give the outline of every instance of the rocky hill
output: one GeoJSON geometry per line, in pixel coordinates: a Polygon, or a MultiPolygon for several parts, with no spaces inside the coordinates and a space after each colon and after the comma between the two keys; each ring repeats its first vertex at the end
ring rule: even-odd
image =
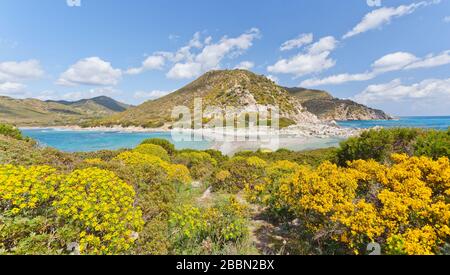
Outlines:
{"type": "Polygon", "coordinates": [[[307,110],[323,120],[339,120],[343,121],[348,120],[388,120],[393,118],[391,116],[380,110],[374,109],[350,100],[341,99],[335,98],[330,94],[325,91],[317,90],[312,90],[301,88],[286,88],[292,96],[296,97],[307,110]]]}
{"type": "Polygon", "coordinates": [[[48,126],[74,124],[82,124],[93,119],[98,119],[128,109],[128,105],[118,102],[108,97],[99,97],[91,99],[84,99],[76,102],[64,101],[44,101],[36,99],[16,99],[4,96],[0,96],[0,122],[6,123],[10,123],[21,126],[48,126]]]}
{"type": "Polygon", "coordinates": [[[96,121],[95,126],[100,125],[110,126],[114,125],[152,127],[159,127],[170,124],[174,122],[171,117],[171,112],[175,106],[188,106],[192,111],[194,104],[194,98],[203,98],[203,108],[215,106],[223,109],[228,106],[235,107],[236,114],[243,113],[249,113],[269,108],[272,106],[279,106],[280,110],[280,126],[285,127],[293,124],[302,123],[314,123],[319,121],[316,116],[306,111],[298,100],[290,95],[289,92],[264,76],[258,75],[245,70],[218,70],[209,72],[182,88],[164,97],[154,100],[148,101],[136,107],[112,116],[108,118],[96,121]]]}

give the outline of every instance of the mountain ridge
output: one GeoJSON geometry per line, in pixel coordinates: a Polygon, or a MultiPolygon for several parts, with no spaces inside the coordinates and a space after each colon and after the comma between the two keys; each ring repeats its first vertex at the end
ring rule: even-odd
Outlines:
{"type": "Polygon", "coordinates": [[[298,87],[299,88],[286,88],[291,94],[293,96],[299,99],[303,106],[310,112],[316,115],[319,119],[343,121],[348,120],[391,120],[393,117],[381,110],[375,109],[353,101],[349,99],[341,99],[334,97],[327,91],[302,88],[298,87]]]}
{"type": "Polygon", "coordinates": [[[102,96],[89,99],[84,99],[77,101],[57,101],[49,100],[45,101],[33,98],[17,99],[6,96],[0,96],[0,122],[13,124],[21,126],[58,126],[70,124],[76,125],[85,123],[90,120],[108,116],[117,112],[118,106],[124,108],[129,108],[127,104],[122,103],[106,96],[102,96]]]}
{"type": "Polygon", "coordinates": [[[151,128],[160,127],[174,122],[171,117],[171,112],[175,106],[186,106],[193,110],[193,103],[195,98],[202,98],[205,106],[215,106],[223,109],[228,106],[236,107],[238,113],[252,112],[256,112],[270,106],[279,106],[281,118],[289,124],[293,124],[303,122],[317,122],[318,120],[315,116],[307,112],[295,98],[290,96],[286,90],[264,76],[255,74],[249,71],[236,69],[237,70],[217,70],[208,72],[173,93],[157,99],[147,101],[133,108],[98,121],[94,123],[94,126],[110,126],[114,125],[131,126],[139,126],[151,128]]]}

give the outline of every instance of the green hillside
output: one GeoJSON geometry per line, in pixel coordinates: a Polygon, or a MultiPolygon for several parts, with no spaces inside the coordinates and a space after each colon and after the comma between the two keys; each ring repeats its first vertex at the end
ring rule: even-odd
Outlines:
{"type": "Polygon", "coordinates": [[[72,102],[43,101],[36,99],[16,99],[4,96],[0,96],[0,122],[6,123],[10,123],[21,126],[44,126],[67,125],[72,125],[83,124],[90,120],[99,118],[110,115],[117,112],[118,107],[125,109],[127,105],[118,102],[112,99],[105,97],[83,100],[72,102]]]}

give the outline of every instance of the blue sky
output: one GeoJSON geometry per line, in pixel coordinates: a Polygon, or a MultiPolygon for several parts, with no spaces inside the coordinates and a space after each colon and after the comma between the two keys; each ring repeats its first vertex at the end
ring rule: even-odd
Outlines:
{"type": "Polygon", "coordinates": [[[32,97],[43,99],[75,99],[104,95],[135,104],[164,95],[181,87],[208,70],[241,67],[268,76],[283,86],[300,86],[327,90],[337,97],[349,98],[396,115],[450,115],[450,0],[403,1],[399,0],[350,0],[346,1],[324,0],[230,0],[224,1],[190,0],[133,1],[115,0],[1,0],[0,5],[0,94],[19,98],[32,97]]]}

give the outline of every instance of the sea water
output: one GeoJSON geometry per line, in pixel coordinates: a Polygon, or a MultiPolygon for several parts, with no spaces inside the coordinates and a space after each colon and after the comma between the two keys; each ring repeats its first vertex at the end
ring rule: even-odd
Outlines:
{"type": "MultiPolygon", "coordinates": [[[[123,148],[132,148],[141,143],[144,139],[151,138],[160,138],[165,139],[173,143],[177,149],[192,149],[203,150],[211,148],[214,144],[214,141],[205,139],[200,141],[174,141],[170,132],[160,132],[144,133],[140,132],[102,131],[80,131],[62,130],[47,128],[41,128],[37,129],[22,129],[22,132],[27,136],[36,140],[43,146],[50,146],[66,152],[85,152],[101,150],[111,150],[123,148]]],[[[403,117],[396,120],[384,121],[348,121],[338,122],[339,126],[354,128],[369,128],[377,126],[386,127],[407,127],[430,128],[444,130],[450,127],[450,116],[444,117],[403,117]]],[[[303,139],[284,141],[281,139],[280,146],[284,148],[298,151],[308,149],[316,149],[336,146],[344,139],[336,138],[312,138],[308,139],[303,139]]],[[[243,144],[239,150],[253,149],[243,144]]]]}

